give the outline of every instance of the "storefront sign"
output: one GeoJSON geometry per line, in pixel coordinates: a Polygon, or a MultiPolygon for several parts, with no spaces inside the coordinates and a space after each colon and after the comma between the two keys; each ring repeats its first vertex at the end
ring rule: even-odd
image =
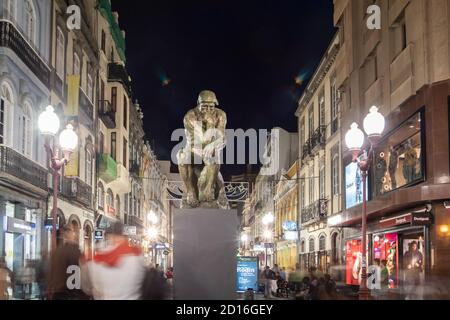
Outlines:
{"type": "Polygon", "coordinates": [[[285,231],[284,234],[284,239],[287,241],[294,241],[298,240],[298,232],[296,231],[285,231]]]}
{"type": "Polygon", "coordinates": [[[282,227],[284,231],[295,231],[299,230],[297,228],[297,223],[294,221],[286,221],[284,222],[282,227]]]}
{"type": "Polygon", "coordinates": [[[101,240],[104,239],[104,231],[102,230],[96,230],[94,234],[94,238],[97,240],[101,240]]]}
{"type": "Polygon", "coordinates": [[[402,215],[397,217],[386,219],[381,220],[380,223],[380,227],[383,228],[389,228],[402,225],[409,224],[411,223],[412,219],[412,214],[410,213],[408,214],[402,215]]]}
{"type": "Polygon", "coordinates": [[[135,226],[124,226],[124,234],[128,236],[133,236],[137,235],[137,227],[135,226]]]}
{"type": "Polygon", "coordinates": [[[258,244],[253,246],[253,251],[258,251],[260,252],[265,250],[265,247],[262,245],[258,244]]]}
{"type": "Polygon", "coordinates": [[[11,233],[30,234],[34,232],[36,225],[33,223],[31,223],[21,220],[10,217],[7,217],[7,231],[11,233]]]}
{"type": "Polygon", "coordinates": [[[155,250],[165,250],[166,248],[164,244],[162,243],[156,243],[154,246],[155,250]]]}
{"type": "Polygon", "coordinates": [[[239,257],[237,260],[237,285],[236,283],[237,292],[245,292],[249,289],[254,289],[252,290],[256,292],[258,289],[258,257],[239,257]]]}
{"type": "Polygon", "coordinates": [[[432,217],[430,213],[414,213],[412,214],[411,225],[414,226],[427,226],[432,224],[432,217]]]}

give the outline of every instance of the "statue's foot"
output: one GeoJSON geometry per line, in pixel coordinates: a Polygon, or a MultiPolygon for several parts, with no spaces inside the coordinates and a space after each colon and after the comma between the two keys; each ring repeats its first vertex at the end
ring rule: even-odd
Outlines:
{"type": "Polygon", "coordinates": [[[194,208],[199,206],[199,202],[197,198],[193,193],[189,193],[187,196],[186,201],[189,206],[194,208]]]}

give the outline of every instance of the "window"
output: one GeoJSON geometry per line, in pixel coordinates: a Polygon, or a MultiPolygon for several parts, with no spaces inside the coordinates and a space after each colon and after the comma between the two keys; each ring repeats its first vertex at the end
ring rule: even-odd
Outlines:
{"type": "Polygon", "coordinates": [[[87,75],[87,95],[90,101],[94,100],[93,99],[93,80],[92,76],[89,71],[87,75]]]}
{"type": "Polygon", "coordinates": [[[110,58],[112,59],[110,59],[113,64],[115,62],[114,47],[111,47],[111,54],[110,58]]]}
{"type": "Polygon", "coordinates": [[[333,196],[336,196],[340,194],[340,188],[339,183],[340,185],[339,176],[339,157],[337,153],[336,152],[333,156],[332,161],[332,186],[333,196]]]}
{"type": "Polygon", "coordinates": [[[331,129],[331,134],[333,134],[337,132],[339,127],[338,120],[339,112],[338,95],[338,91],[336,85],[336,79],[335,75],[332,79],[331,84],[331,118],[332,122],[331,129]]]}
{"type": "Polygon", "coordinates": [[[313,164],[310,168],[309,173],[309,203],[312,204],[314,203],[315,199],[315,183],[314,170],[314,166],[313,164]]]}
{"type": "Polygon", "coordinates": [[[319,193],[320,199],[324,199],[326,198],[325,191],[325,178],[326,180],[325,173],[325,157],[322,157],[320,161],[319,181],[319,193]]]}
{"type": "Polygon", "coordinates": [[[102,183],[99,183],[98,186],[98,196],[97,194],[98,200],[97,198],[98,203],[98,207],[102,209],[104,208],[105,204],[105,199],[104,188],[102,183]]]}
{"type": "Polygon", "coordinates": [[[120,199],[119,195],[116,195],[115,205],[116,213],[117,216],[120,216],[120,199]]]}
{"type": "Polygon", "coordinates": [[[27,0],[25,3],[25,30],[27,38],[34,44],[36,43],[36,15],[35,11],[34,6],[31,0],[27,0]]]}
{"type": "Polygon", "coordinates": [[[301,253],[305,253],[306,251],[305,245],[305,241],[304,238],[301,242],[301,246],[300,249],[301,253]]]}
{"type": "Polygon", "coordinates": [[[319,125],[322,126],[326,126],[325,111],[325,98],[323,90],[321,94],[319,97],[319,106],[320,118],[319,116],[320,121],[319,125]]]}
{"type": "Polygon", "coordinates": [[[301,179],[301,209],[304,209],[305,207],[305,181],[304,177],[302,178],[301,179]]]}
{"type": "Polygon", "coordinates": [[[104,135],[101,131],[99,134],[99,149],[98,147],[99,153],[100,155],[104,154],[104,135]]]}
{"type": "Polygon", "coordinates": [[[321,235],[319,239],[319,251],[325,251],[326,249],[326,237],[325,235],[321,235]]]}
{"type": "Polygon", "coordinates": [[[104,30],[102,30],[101,33],[101,49],[106,55],[106,34],[104,30]]]}
{"type": "Polygon", "coordinates": [[[125,129],[127,129],[128,113],[128,100],[126,96],[124,94],[123,113],[123,125],[125,129]]]}
{"type": "Polygon", "coordinates": [[[403,12],[394,24],[390,30],[391,48],[391,61],[395,60],[400,53],[407,47],[407,31],[404,12],[403,12]]]}
{"type": "Polygon", "coordinates": [[[315,252],[315,242],[314,238],[310,238],[309,241],[309,252],[315,252]]]}
{"type": "Polygon", "coordinates": [[[368,58],[362,69],[362,74],[363,88],[365,91],[369,89],[372,84],[377,80],[377,58],[375,54],[374,55],[368,58]]]}
{"type": "Polygon", "coordinates": [[[102,80],[100,80],[100,97],[101,101],[104,101],[105,99],[105,82],[102,80]]]}
{"type": "Polygon", "coordinates": [[[112,111],[115,113],[117,109],[117,87],[112,87],[111,90],[111,103],[112,111]]]}
{"type": "Polygon", "coordinates": [[[0,144],[7,144],[7,134],[8,126],[7,121],[9,112],[12,112],[12,108],[14,104],[12,92],[9,86],[5,82],[1,87],[1,93],[0,116],[0,144]]]}
{"type": "Polygon", "coordinates": [[[126,139],[124,137],[123,142],[123,165],[126,169],[128,167],[127,162],[127,155],[128,143],[126,139]]]}
{"type": "Polygon", "coordinates": [[[106,196],[106,203],[108,207],[108,211],[111,207],[111,209],[114,209],[114,197],[113,193],[111,189],[108,189],[106,196]]]}
{"type": "Polygon", "coordinates": [[[65,62],[64,64],[65,49],[65,38],[63,32],[58,26],[57,30],[57,34],[56,55],[56,72],[60,79],[65,80],[64,71],[65,62]]]}
{"type": "Polygon", "coordinates": [[[315,127],[314,126],[314,106],[312,106],[309,111],[308,128],[309,126],[309,139],[313,139],[312,138],[314,134],[315,127]]]}
{"type": "Polygon", "coordinates": [[[7,12],[6,13],[6,18],[13,21],[16,21],[16,0],[7,0],[5,8],[7,12]]]}
{"type": "Polygon", "coordinates": [[[86,149],[85,152],[85,182],[90,186],[92,186],[92,156],[90,151],[86,149]]]}
{"type": "Polygon", "coordinates": [[[112,133],[111,134],[111,154],[110,154],[113,159],[116,160],[117,154],[117,143],[116,138],[117,140],[116,133],[114,132],[112,133]]]}
{"type": "Polygon", "coordinates": [[[129,198],[130,194],[129,193],[124,195],[124,209],[123,207],[124,214],[128,214],[129,208],[129,198]]]}
{"type": "Polygon", "coordinates": [[[80,75],[80,59],[77,53],[74,52],[73,57],[73,75],[80,75]]]}
{"type": "Polygon", "coordinates": [[[25,102],[22,112],[19,116],[19,143],[20,143],[19,147],[19,151],[24,155],[31,158],[32,140],[33,125],[32,118],[32,109],[29,103],[25,102]]]}

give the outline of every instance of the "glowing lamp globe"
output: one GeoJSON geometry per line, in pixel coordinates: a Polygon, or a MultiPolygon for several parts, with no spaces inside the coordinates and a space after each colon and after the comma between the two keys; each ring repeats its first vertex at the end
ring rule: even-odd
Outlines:
{"type": "Polygon", "coordinates": [[[268,240],[270,240],[272,237],[272,232],[269,230],[265,230],[263,236],[264,234],[264,238],[268,240]]]}
{"type": "Polygon", "coordinates": [[[157,216],[154,212],[155,211],[150,211],[150,212],[147,216],[148,221],[152,223],[152,224],[156,224],[160,221],[159,220],[157,216]]]}
{"type": "Polygon", "coordinates": [[[242,234],[241,238],[241,242],[247,242],[248,241],[248,237],[247,234],[242,234]]]}
{"type": "Polygon", "coordinates": [[[371,139],[379,139],[381,136],[385,128],[385,120],[384,116],[380,113],[378,112],[378,108],[374,105],[370,110],[369,114],[365,117],[363,125],[364,125],[364,129],[370,140],[371,139]]]}
{"type": "Polygon", "coordinates": [[[345,137],[345,141],[347,146],[349,150],[353,152],[356,151],[360,151],[364,143],[364,133],[359,129],[357,123],[352,123],[351,128],[347,133],[345,137]]]}
{"type": "Polygon", "coordinates": [[[77,134],[73,131],[73,126],[69,124],[70,125],[67,125],[66,129],[61,132],[59,139],[59,143],[61,148],[63,152],[67,152],[71,153],[77,148],[78,142],[78,138],[77,134]]]}
{"type": "Polygon", "coordinates": [[[269,213],[264,216],[262,221],[264,225],[272,224],[274,221],[274,215],[271,213],[269,213]]]}
{"type": "Polygon", "coordinates": [[[41,113],[38,119],[38,126],[40,131],[43,135],[54,136],[56,135],[60,128],[60,121],[54,110],[53,106],[49,105],[44,112],[41,113]]]}
{"type": "Polygon", "coordinates": [[[158,232],[156,228],[153,227],[147,230],[147,236],[151,239],[156,239],[158,234],[158,232]]]}

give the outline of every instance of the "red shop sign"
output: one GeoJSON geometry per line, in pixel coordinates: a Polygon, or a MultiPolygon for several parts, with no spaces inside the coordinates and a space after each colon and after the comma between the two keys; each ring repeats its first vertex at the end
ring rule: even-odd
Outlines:
{"type": "Polygon", "coordinates": [[[402,225],[411,224],[412,218],[412,214],[410,213],[408,214],[407,214],[391,218],[387,219],[384,219],[380,221],[380,227],[383,228],[388,228],[397,226],[402,225]]]}

